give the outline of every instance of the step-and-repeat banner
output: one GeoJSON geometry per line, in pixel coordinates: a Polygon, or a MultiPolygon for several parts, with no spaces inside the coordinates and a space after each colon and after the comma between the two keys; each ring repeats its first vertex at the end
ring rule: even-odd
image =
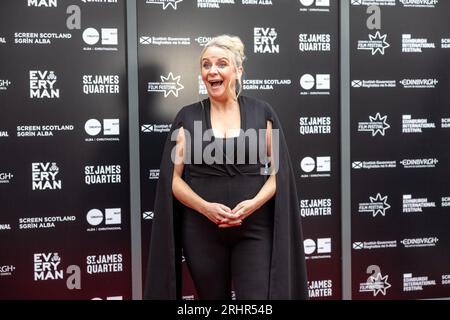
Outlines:
{"type": "Polygon", "coordinates": [[[450,137],[449,85],[450,45],[450,2],[442,0],[361,0],[351,2],[351,104],[352,214],[352,295],[354,299],[405,299],[446,297],[450,289],[449,216],[450,197],[449,182],[450,174],[448,141],[450,137]]]}
{"type": "MultiPolygon", "coordinates": [[[[141,175],[142,221],[142,251],[143,271],[146,269],[153,211],[154,196],[158,179],[162,148],[174,116],[184,106],[207,97],[206,90],[201,81],[199,56],[203,47],[212,37],[222,34],[238,35],[246,46],[247,61],[244,65],[243,94],[260,98],[269,102],[277,112],[284,128],[298,186],[300,211],[303,218],[304,244],[307,261],[310,295],[314,299],[339,299],[341,294],[340,187],[339,68],[338,1],[318,0],[283,1],[279,0],[201,0],[183,1],[139,0],[138,5],[138,41],[141,175]]],[[[186,268],[184,268],[185,285],[183,291],[184,299],[196,299],[196,294],[186,268]]]]}
{"type": "Polygon", "coordinates": [[[125,1],[4,0],[1,4],[0,17],[0,151],[0,299],[131,299],[130,241],[127,78],[126,72],[125,1]]]}

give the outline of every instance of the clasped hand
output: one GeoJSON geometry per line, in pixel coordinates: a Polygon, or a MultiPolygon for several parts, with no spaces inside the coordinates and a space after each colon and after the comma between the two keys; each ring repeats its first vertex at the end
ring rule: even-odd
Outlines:
{"type": "Polygon", "coordinates": [[[251,214],[257,209],[257,202],[253,199],[248,199],[250,200],[245,200],[239,203],[232,209],[222,204],[218,203],[208,203],[204,215],[210,220],[214,223],[218,225],[219,228],[225,228],[229,227],[240,226],[243,220],[251,214]]]}

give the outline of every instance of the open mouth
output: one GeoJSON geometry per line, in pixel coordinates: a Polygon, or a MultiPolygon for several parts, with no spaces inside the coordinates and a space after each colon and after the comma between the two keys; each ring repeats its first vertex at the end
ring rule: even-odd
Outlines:
{"type": "Polygon", "coordinates": [[[210,80],[208,81],[212,88],[217,88],[221,86],[223,82],[222,80],[210,80]]]}

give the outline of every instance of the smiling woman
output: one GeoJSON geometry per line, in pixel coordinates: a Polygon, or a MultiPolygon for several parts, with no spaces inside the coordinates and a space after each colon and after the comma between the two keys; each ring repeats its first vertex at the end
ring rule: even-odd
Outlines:
{"type": "Polygon", "coordinates": [[[201,75],[209,98],[182,108],[174,121],[163,154],[156,196],[145,295],[146,299],[171,299],[180,298],[182,286],[180,275],[181,248],[200,299],[230,300],[232,286],[238,299],[307,299],[305,261],[303,249],[303,241],[296,188],[289,156],[278,118],[269,104],[263,101],[241,95],[244,54],[244,45],[238,37],[221,35],[207,43],[200,56],[201,75]],[[254,132],[251,139],[247,132],[254,132]],[[212,155],[206,160],[205,155],[212,155]]]}

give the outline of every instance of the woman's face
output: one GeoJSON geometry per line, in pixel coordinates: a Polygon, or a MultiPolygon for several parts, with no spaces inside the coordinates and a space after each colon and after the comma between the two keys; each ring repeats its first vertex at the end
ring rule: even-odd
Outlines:
{"type": "Polygon", "coordinates": [[[236,68],[234,61],[230,58],[231,54],[228,50],[217,47],[209,47],[204,53],[201,60],[201,74],[209,95],[212,99],[220,101],[225,101],[231,98],[235,99],[235,87],[236,79],[241,76],[242,67],[236,68]]]}

